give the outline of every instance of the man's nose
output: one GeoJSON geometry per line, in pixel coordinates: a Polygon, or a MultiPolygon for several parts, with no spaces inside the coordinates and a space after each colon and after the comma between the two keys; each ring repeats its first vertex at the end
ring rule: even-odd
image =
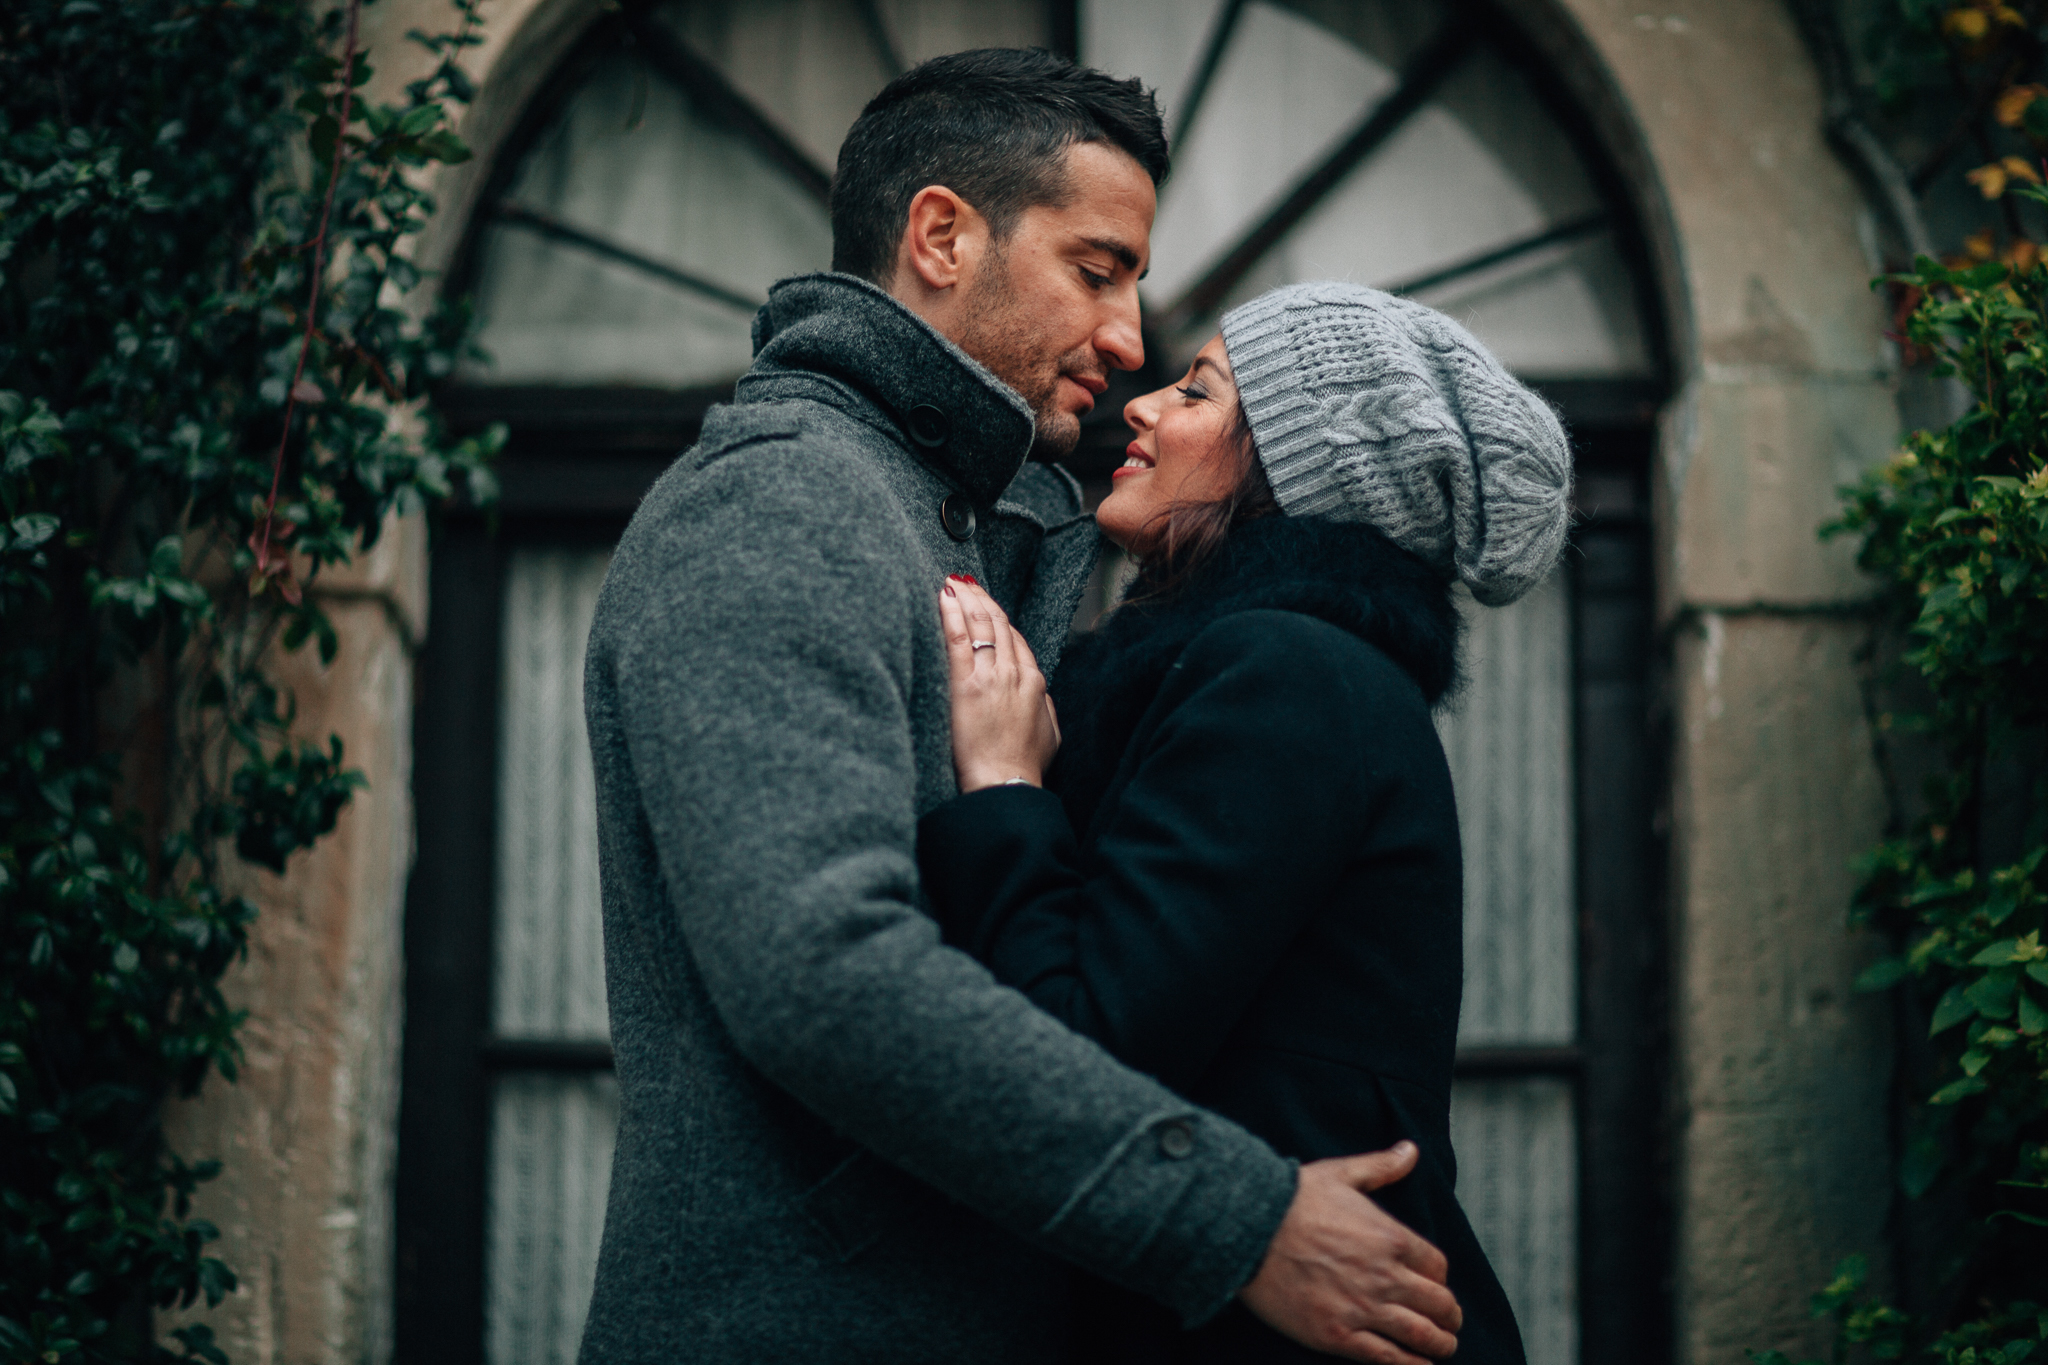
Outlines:
{"type": "Polygon", "coordinates": [[[1097,329],[1092,341],[1095,349],[1109,367],[1126,371],[1138,370],[1144,363],[1144,347],[1141,326],[1141,312],[1136,291],[1133,287],[1114,305],[1111,313],[1097,329]]]}

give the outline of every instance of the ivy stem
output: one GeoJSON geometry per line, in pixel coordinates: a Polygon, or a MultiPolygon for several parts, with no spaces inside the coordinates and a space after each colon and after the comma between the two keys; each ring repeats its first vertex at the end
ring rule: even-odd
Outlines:
{"type": "Polygon", "coordinates": [[[359,21],[362,0],[349,0],[342,72],[342,90],[337,132],[330,166],[329,183],[326,188],[316,234],[311,243],[309,295],[300,350],[288,392],[280,440],[274,460],[273,477],[266,502],[262,529],[257,549],[257,571],[268,579],[270,575],[270,546],[278,491],[300,384],[308,360],[317,320],[317,309],[323,274],[329,222],[346,148],[347,128],[352,114],[353,72],[357,57],[359,21]]]}

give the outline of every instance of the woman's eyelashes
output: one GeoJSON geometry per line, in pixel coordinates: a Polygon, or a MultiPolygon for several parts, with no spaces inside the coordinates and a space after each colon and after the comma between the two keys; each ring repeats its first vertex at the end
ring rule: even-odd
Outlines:
{"type": "Polygon", "coordinates": [[[1176,386],[1176,391],[1180,393],[1190,401],[1202,401],[1207,399],[1210,395],[1197,383],[1191,381],[1188,385],[1176,386]]]}

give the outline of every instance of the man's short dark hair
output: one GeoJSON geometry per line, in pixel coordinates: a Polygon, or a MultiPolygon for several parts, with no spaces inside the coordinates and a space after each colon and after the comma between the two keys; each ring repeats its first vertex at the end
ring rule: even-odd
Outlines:
{"type": "Polygon", "coordinates": [[[841,146],[831,197],[835,269],[887,284],[912,200],[926,185],[945,185],[982,214],[999,244],[1029,206],[1063,203],[1067,189],[1063,153],[1078,141],[1105,144],[1128,153],[1158,186],[1170,170],[1166,134],[1153,94],[1136,79],[1120,80],[1037,49],[982,49],[932,58],[892,81],[866,107],[841,146]]]}

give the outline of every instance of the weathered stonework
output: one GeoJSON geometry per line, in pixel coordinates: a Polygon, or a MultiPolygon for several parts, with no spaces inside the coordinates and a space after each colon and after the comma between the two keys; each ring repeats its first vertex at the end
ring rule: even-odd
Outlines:
{"type": "Polygon", "coordinates": [[[1876,840],[1883,812],[1852,657],[1863,631],[1838,609],[1866,594],[1847,543],[1820,544],[1814,530],[1835,511],[1837,488],[1891,450],[1899,425],[1893,379],[1881,349],[1882,312],[1870,289],[1867,207],[1822,138],[1822,93],[1789,14],[1778,0],[1696,0],[1646,9],[1632,0],[1566,0],[1638,126],[1674,241],[1662,249],[1672,285],[1680,391],[1663,424],[1657,499],[1661,617],[1676,635],[1670,674],[1674,743],[1669,891],[1674,960],[1677,1359],[1704,1365],[1772,1345],[1810,1355],[1819,1345],[1805,1302],[1847,1251],[1880,1253],[1890,1168],[1884,1104],[1890,1052],[1879,1009],[1849,992],[1864,947],[1844,932],[1852,856],[1876,840]]]}
{"type": "Polygon", "coordinates": [[[1678,1171],[1680,1359],[1699,1362],[1740,1360],[1742,1348],[1768,1345],[1825,1355],[1807,1301],[1843,1254],[1881,1252],[1890,1183],[1885,1005],[1851,988],[1872,947],[1844,933],[1852,857],[1868,845],[1884,811],[1853,656],[1864,632],[1838,619],[1708,612],[1689,620],[1679,633],[1673,668],[1680,720],[1675,740],[1674,883],[1684,909],[1673,982],[1684,1142],[1678,1171]]]}
{"type": "Polygon", "coordinates": [[[341,735],[349,762],[368,778],[327,839],[291,860],[284,878],[229,860],[240,891],[259,905],[247,963],[228,977],[229,999],[250,1014],[241,1036],[245,1059],[239,1084],[210,1083],[197,1102],[174,1106],[168,1118],[173,1147],[189,1157],[219,1156],[228,1164],[223,1178],[203,1188],[196,1209],[223,1231],[222,1253],[241,1278],[240,1290],[205,1318],[237,1365],[322,1365],[383,1360],[389,1353],[392,1203],[402,979],[400,918],[412,850],[411,755],[412,647],[424,632],[425,527],[418,517],[393,521],[375,550],[344,572],[323,576],[316,590],[337,630],[341,649],[327,668],[310,647],[275,660],[275,675],[297,699],[299,736],[341,735]]]}
{"type": "MultiPolygon", "coordinates": [[[[427,629],[427,535],[423,517],[394,518],[375,547],[345,569],[322,574],[315,591],[336,627],[341,647],[332,665],[322,669],[310,648],[276,660],[276,675],[297,698],[299,737],[342,736],[348,762],[368,777],[330,836],[292,859],[283,878],[242,866],[240,890],[259,906],[248,962],[227,979],[229,998],[250,1015],[241,1037],[247,1058],[238,1085],[211,1082],[197,1102],[175,1106],[167,1119],[173,1146],[188,1157],[220,1156],[227,1162],[224,1177],[203,1189],[196,1210],[223,1230],[220,1252],[241,1278],[240,1290],[204,1318],[237,1365],[359,1365],[387,1360],[391,1351],[393,1187],[403,998],[402,915],[413,850],[411,771],[413,659],[427,629]]],[[[364,10],[362,40],[376,70],[366,97],[391,102],[427,69],[428,54],[402,37],[409,30],[446,31],[455,15],[444,0],[390,0],[364,10]]],[[[560,0],[486,3],[487,43],[466,64],[494,93],[493,66],[506,52],[548,50],[555,35],[546,22],[527,24],[536,9],[569,10],[560,0]]],[[[534,79],[508,97],[479,101],[478,112],[497,111],[499,137],[548,65],[545,57],[527,61],[534,79]]]]}
{"type": "Polygon", "coordinates": [[[1892,449],[1900,426],[1891,385],[1874,379],[1774,370],[1733,377],[1710,370],[1686,390],[1666,427],[1665,471],[1676,487],[1667,491],[1678,522],[1667,559],[1672,581],[1665,597],[1666,611],[1759,605],[1781,608],[1837,607],[1867,596],[1868,586],[1854,566],[1854,543],[1845,538],[1822,543],[1816,528],[1840,513],[1839,489],[1892,449]]]}

